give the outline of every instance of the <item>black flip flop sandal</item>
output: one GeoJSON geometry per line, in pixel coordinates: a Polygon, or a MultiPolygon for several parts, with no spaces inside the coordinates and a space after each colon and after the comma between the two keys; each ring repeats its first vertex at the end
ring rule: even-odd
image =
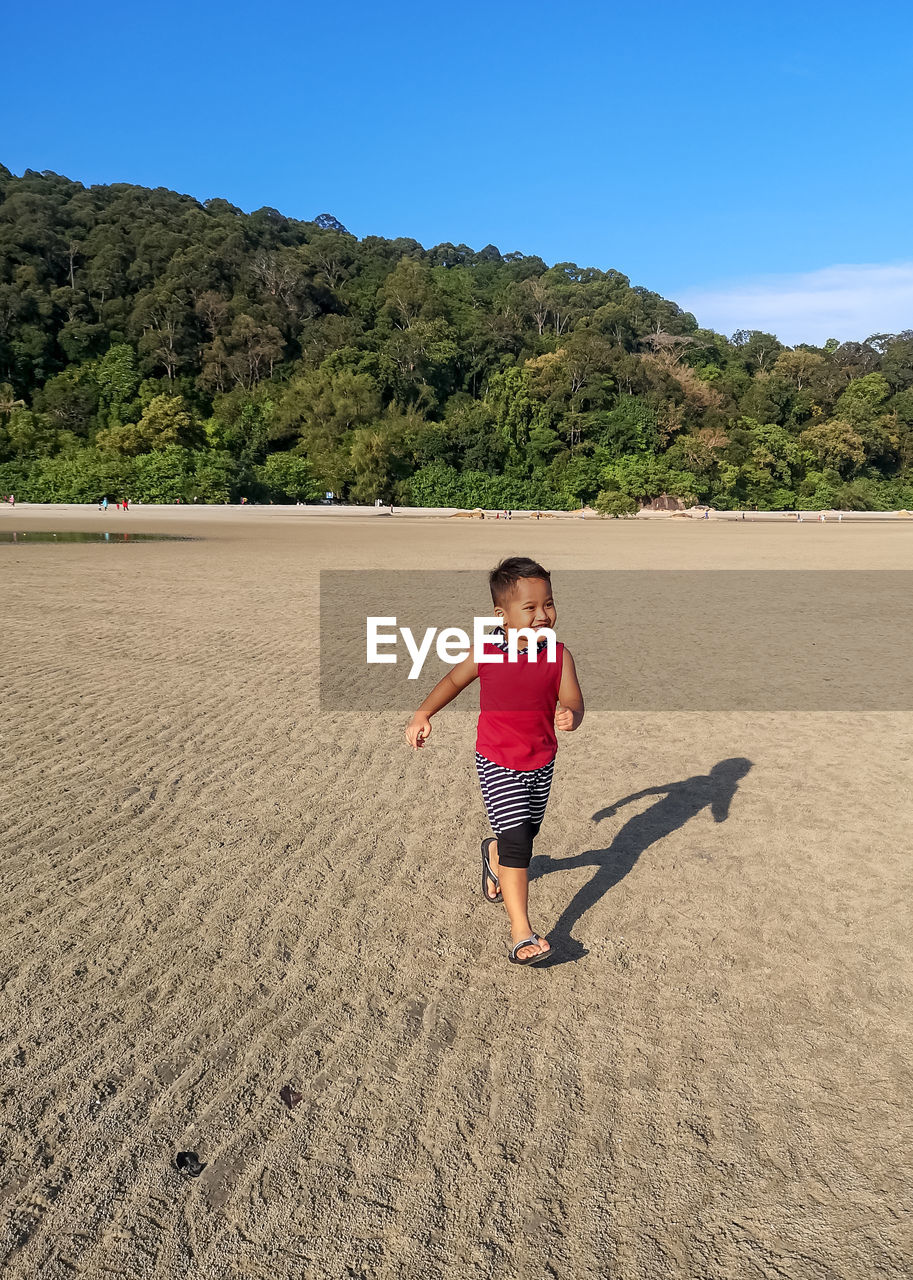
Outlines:
{"type": "Polygon", "coordinates": [[[522,947],[539,944],[542,940],[537,934],[532,934],[530,937],[517,943],[510,948],[508,959],[510,963],[520,965],[528,965],[535,964],[551,956],[551,950],[536,953],[525,959],[518,958],[517,953],[522,947]]]}
{"type": "Polygon", "coordinates": [[[504,901],[499,887],[495,896],[488,896],[487,881],[492,880],[499,886],[498,878],[494,875],[491,869],[488,857],[488,848],[493,841],[492,837],[481,842],[482,874],[482,893],[485,901],[491,904],[499,904],[504,901]]]}

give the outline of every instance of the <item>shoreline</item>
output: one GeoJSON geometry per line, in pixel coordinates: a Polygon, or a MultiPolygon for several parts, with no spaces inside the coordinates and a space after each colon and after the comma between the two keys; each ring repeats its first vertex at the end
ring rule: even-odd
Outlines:
{"type": "MultiPolygon", "coordinates": [[[[136,517],[185,521],[189,520],[226,521],[239,517],[249,521],[372,520],[414,520],[435,521],[464,520],[483,523],[475,513],[456,508],[397,507],[392,514],[388,508],[342,504],[325,505],[233,504],[131,504],[129,511],[123,512],[112,503],[106,513],[94,503],[22,503],[0,503],[0,519],[7,523],[18,516],[51,518],[88,517],[110,522],[136,517]]],[[[723,511],[710,509],[707,522],[794,524],[853,523],[895,521],[913,521],[913,511],[801,511],[802,520],[797,520],[795,511],[744,511],[723,511]]],[[[613,519],[592,511],[542,511],[539,521],[534,510],[512,511],[512,519],[540,524],[544,521],[584,521],[605,523],[613,519]]],[[[686,511],[640,511],[635,516],[621,518],[622,522],[641,521],[701,521],[705,519],[703,509],[696,508],[686,511]]],[[[497,524],[496,512],[485,511],[485,519],[497,524]]]]}

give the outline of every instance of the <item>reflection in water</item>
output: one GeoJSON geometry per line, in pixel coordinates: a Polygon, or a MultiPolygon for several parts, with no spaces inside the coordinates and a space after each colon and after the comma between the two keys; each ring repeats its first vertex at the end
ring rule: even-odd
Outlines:
{"type": "Polygon", "coordinates": [[[30,531],[24,532],[0,530],[0,543],[12,543],[17,544],[34,542],[101,543],[151,542],[156,541],[194,541],[199,539],[182,535],[150,533],[137,533],[102,531],[86,532],[63,531],[59,532],[41,531],[30,531]]]}

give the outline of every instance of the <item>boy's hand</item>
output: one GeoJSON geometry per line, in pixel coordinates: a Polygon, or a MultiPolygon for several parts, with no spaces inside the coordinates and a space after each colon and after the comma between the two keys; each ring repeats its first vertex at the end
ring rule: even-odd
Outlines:
{"type": "Polygon", "coordinates": [[[575,727],[575,713],[571,710],[558,703],[555,718],[555,725],[556,729],[567,732],[573,731],[575,727]]]}
{"type": "Polygon", "coordinates": [[[423,747],[431,733],[432,729],[429,717],[416,713],[406,728],[406,738],[410,746],[414,749],[423,747]]]}

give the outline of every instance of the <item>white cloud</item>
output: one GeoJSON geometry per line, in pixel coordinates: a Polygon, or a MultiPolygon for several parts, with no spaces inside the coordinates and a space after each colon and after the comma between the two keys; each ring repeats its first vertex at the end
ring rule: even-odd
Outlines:
{"type": "Polygon", "coordinates": [[[773,333],[789,346],[803,342],[821,345],[830,337],[842,340],[863,340],[874,333],[893,333],[913,328],[913,262],[890,264],[836,265],[811,272],[757,277],[748,280],[687,290],[676,299],[685,310],[693,312],[700,325],[729,335],[739,329],[756,329],[773,333]]]}

